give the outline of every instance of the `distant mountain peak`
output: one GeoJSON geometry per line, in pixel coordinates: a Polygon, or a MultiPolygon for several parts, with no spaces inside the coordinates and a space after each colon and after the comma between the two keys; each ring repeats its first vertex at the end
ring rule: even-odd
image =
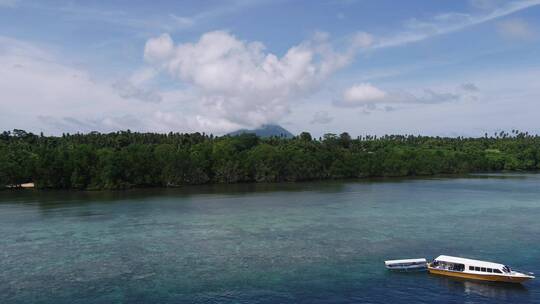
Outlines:
{"type": "Polygon", "coordinates": [[[250,133],[254,134],[260,137],[281,137],[290,138],[294,136],[293,134],[284,128],[278,125],[272,124],[265,124],[260,127],[255,129],[242,129],[226,134],[232,136],[236,136],[241,134],[250,133]]]}

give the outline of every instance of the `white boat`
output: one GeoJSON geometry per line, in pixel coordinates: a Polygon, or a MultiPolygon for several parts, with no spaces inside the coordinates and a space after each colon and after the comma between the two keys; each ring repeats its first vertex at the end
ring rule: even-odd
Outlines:
{"type": "Polygon", "coordinates": [[[421,270],[426,269],[427,265],[427,260],[424,258],[420,258],[418,259],[409,259],[393,260],[389,260],[385,261],[385,267],[390,270],[400,270],[404,271],[411,270],[421,270]]]}
{"type": "Polygon", "coordinates": [[[433,274],[470,279],[488,281],[519,283],[535,278],[532,274],[528,274],[512,270],[510,267],[503,264],[450,256],[441,255],[434,260],[433,262],[428,264],[428,271],[433,274]]]}

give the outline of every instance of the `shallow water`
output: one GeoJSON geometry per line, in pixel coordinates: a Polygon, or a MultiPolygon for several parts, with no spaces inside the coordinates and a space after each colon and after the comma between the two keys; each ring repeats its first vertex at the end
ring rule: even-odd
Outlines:
{"type": "Polygon", "coordinates": [[[540,175],[530,174],[484,175],[452,179],[448,178],[304,183],[290,184],[201,186],[170,190],[138,190],[122,192],[40,192],[36,191],[0,192],[0,303],[395,303],[540,303],[540,279],[521,285],[483,283],[444,278],[423,273],[392,273],[385,270],[383,263],[385,259],[426,257],[430,259],[440,254],[454,255],[502,262],[519,269],[540,273],[540,175]]]}

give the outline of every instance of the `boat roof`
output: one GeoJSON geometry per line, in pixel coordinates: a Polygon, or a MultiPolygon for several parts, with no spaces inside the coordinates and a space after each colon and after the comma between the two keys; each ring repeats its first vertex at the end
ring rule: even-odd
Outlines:
{"type": "Polygon", "coordinates": [[[495,268],[499,269],[505,266],[505,265],[497,263],[471,259],[458,257],[449,256],[443,255],[441,255],[434,260],[438,261],[442,261],[446,262],[464,264],[472,266],[491,268],[495,268]]]}
{"type": "Polygon", "coordinates": [[[385,263],[386,265],[391,264],[408,263],[425,263],[428,261],[424,258],[421,258],[417,259],[409,259],[393,260],[389,260],[385,261],[385,263]]]}

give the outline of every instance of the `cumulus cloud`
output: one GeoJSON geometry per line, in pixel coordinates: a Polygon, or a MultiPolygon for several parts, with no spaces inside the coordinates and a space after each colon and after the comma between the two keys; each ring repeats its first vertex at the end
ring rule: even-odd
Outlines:
{"type": "Polygon", "coordinates": [[[175,46],[170,36],[165,34],[147,41],[145,48],[145,59],[181,82],[191,86],[199,92],[201,101],[200,122],[221,119],[235,125],[252,126],[275,122],[289,112],[291,103],[314,92],[320,84],[336,71],[349,64],[353,58],[357,50],[370,44],[369,35],[360,33],[354,36],[349,43],[349,47],[343,52],[336,51],[332,46],[326,33],[316,33],[313,38],[292,47],[281,57],[267,51],[264,45],[258,41],[250,42],[241,40],[225,31],[214,31],[203,34],[195,43],[182,43],[175,46]]]}
{"type": "MultiPolygon", "coordinates": [[[[241,128],[279,121],[288,113],[292,104],[301,100],[313,93],[336,71],[349,64],[358,50],[369,43],[369,36],[360,33],[351,38],[343,51],[335,51],[327,34],[318,33],[312,38],[292,47],[281,57],[267,51],[262,43],[242,41],[227,32],[219,31],[205,34],[196,42],[175,45],[169,35],[162,35],[147,41],[144,51],[144,57],[149,66],[140,69],[124,79],[112,81],[96,79],[86,70],[63,63],[59,56],[45,48],[19,40],[0,36],[0,110],[3,114],[0,129],[21,128],[54,133],[84,131],[110,131],[129,128],[142,131],[205,131],[219,134],[241,128]],[[154,86],[156,78],[165,72],[180,83],[179,90],[156,90],[154,86]],[[25,106],[25,112],[14,110],[14,103],[25,106]]],[[[318,121],[322,122],[329,119],[320,116],[318,121]]]]}
{"type": "Polygon", "coordinates": [[[353,86],[345,90],[342,101],[339,105],[346,106],[356,106],[374,102],[383,101],[387,98],[388,94],[384,91],[368,83],[361,83],[353,86]]]}
{"type": "Polygon", "coordinates": [[[313,124],[327,124],[333,121],[333,117],[331,117],[327,111],[319,111],[315,113],[310,123],[313,124]]]}
{"type": "Polygon", "coordinates": [[[500,35],[504,37],[509,39],[526,40],[532,40],[535,36],[535,32],[527,22],[523,20],[519,19],[509,19],[511,20],[506,20],[499,23],[497,28],[500,35]]]}
{"type": "Polygon", "coordinates": [[[163,61],[169,58],[172,54],[174,46],[172,39],[169,34],[163,34],[159,36],[148,40],[145,45],[144,52],[144,58],[149,62],[158,62],[163,61]]]}

